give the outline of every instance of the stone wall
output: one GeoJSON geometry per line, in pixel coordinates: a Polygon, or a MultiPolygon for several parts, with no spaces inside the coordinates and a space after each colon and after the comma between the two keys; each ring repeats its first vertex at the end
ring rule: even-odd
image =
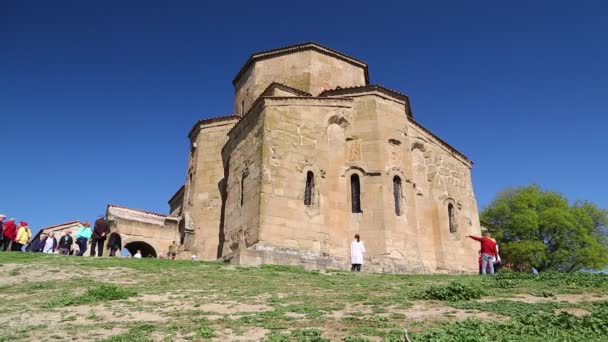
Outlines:
{"type": "Polygon", "coordinates": [[[244,117],[229,133],[229,139],[222,151],[223,164],[225,172],[226,186],[226,195],[223,206],[225,214],[219,226],[220,239],[217,247],[223,256],[238,249],[248,248],[259,240],[260,201],[260,184],[262,173],[262,133],[264,122],[264,117],[261,112],[261,108],[257,107],[244,117]]]}
{"type": "Polygon", "coordinates": [[[423,228],[434,227],[434,242],[438,269],[460,269],[470,271],[476,270],[477,251],[479,247],[477,242],[466,238],[467,235],[480,235],[480,226],[477,205],[472,186],[471,173],[472,163],[459,153],[436,137],[418,124],[411,122],[408,127],[411,137],[412,154],[418,155],[415,170],[418,173],[414,176],[423,184],[422,199],[426,211],[423,216],[432,218],[423,228]],[[448,212],[449,204],[454,207],[455,232],[450,232],[448,212]]]}
{"type": "MultiPolygon", "coordinates": [[[[250,236],[245,248],[224,248],[224,257],[238,263],[276,262],[290,264],[303,264],[314,267],[348,267],[350,241],[355,233],[361,234],[366,245],[368,258],[366,269],[374,271],[427,273],[442,272],[470,272],[475,270],[476,246],[465,239],[466,234],[479,234],[476,205],[470,180],[470,161],[407,117],[403,99],[373,92],[344,98],[265,98],[259,104],[260,109],[237,126],[240,134],[231,134],[232,152],[242,138],[248,148],[230,156],[240,155],[239,166],[230,168],[230,176],[237,177],[246,163],[241,155],[257,155],[263,135],[263,151],[261,159],[261,204],[259,208],[259,232],[255,223],[241,226],[245,230],[237,229],[239,208],[230,198],[238,198],[238,182],[228,188],[227,212],[236,218],[226,218],[226,229],[233,231],[227,240],[239,240],[238,236],[250,236]],[[352,212],[350,184],[352,174],[360,177],[362,213],[352,212]],[[310,206],[303,203],[308,172],[314,173],[314,189],[310,206]],[[447,207],[451,203],[454,207],[456,232],[450,232],[447,207]],[[395,176],[400,184],[399,195],[395,197],[395,176]],[[261,121],[265,124],[262,132],[257,126],[261,121]]],[[[246,217],[255,217],[255,213],[246,208],[246,217]]]]}
{"type": "Polygon", "coordinates": [[[338,154],[344,150],[334,144],[344,144],[344,139],[333,137],[330,123],[342,130],[339,124],[344,124],[339,118],[350,116],[352,101],[348,99],[293,98],[283,99],[264,99],[264,150],[262,159],[263,167],[260,215],[261,219],[260,238],[261,244],[299,250],[305,253],[320,256],[344,255],[347,247],[346,199],[337,200],[338,194],[344,194],[346,188],[339,180],[342,169],[334,158],[342,158],[338,154]],[[304,204],[304,195],[308,171],[314,175],[314,186],[310,206],[304,204]]]}
{"type": "Polygon", "coordinates": [[[219,228],[221,224],[223,212],[222,208],[225,192],[224,170],[221,151],[228,139],[227,133],[237,122],[238,118],[228,118],[220,121],[200,122],[190,135],[191,141],[191,148],[186,181],[184,188],[183,216],[180,225],[180,241],[185,252],[179,256],[186,259],[192,254],[203,260],[216,260],[222,252],[218,248],[220,241],[220,235],[219,228]]]}
{"type": "Polygon", "coordinates": [[[305,50],[268,59],[263,59],[255,62],[241,77],[235,85],[235,92],[234,113],[241,116],[249,110],[253,103],[272,82],[277,82],[316,95],[323,91],[340,86],[344,88],[348,87],[365,85],[365,70],[361,67],[313,50],[305,50]]]}
{"type": "MultiPolygon", "coordinates": [[[[162,252],[166,254],[171,243],[178,240],[179,234],[177,224],[179,219],[167,216],[120,207],[108,206],[106,214],[108,224],[112,233],[118,233],[121,237],[123,249],[128,244],[132,242],[143,242],[149,245],[154,249],[157,256],[162,252]]],[[[103,253],[107,256],[107,250],[103,253]]]]}

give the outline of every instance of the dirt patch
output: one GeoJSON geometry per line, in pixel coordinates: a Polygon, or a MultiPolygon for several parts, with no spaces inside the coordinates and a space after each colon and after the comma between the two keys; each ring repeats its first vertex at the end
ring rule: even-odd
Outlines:
{"type": "Polygon", "coordinates": [[[337,319],[341,319],[347,316],[355,316],[359,317],[360,316],[372,314],[372,310],[369,306],[351,305],[346,305],[345,309],[340,310],[336,310],[326,315],[329,318],[337,319]]]}
{"type": "Polygon", "coordinates": [[[265,329],[256,327],[245,331],[239,336],[234,334],[233,329],[226,329],[216,332],[216,337],[213,338],[212,341],[261,341],[266,336],[269,331],[265,329]]]}
{"type": "Polygon", "coordinates": [[[304,314],[291,312],[288,312],[284,313],[285,318],[286,317],[299,319],[307,316],[304,314]]]}
{"type": "Polygon", "coordinates": [[[564,312],[565,312],[574,316],[578,317],[582,317],[587,315],[591,313],[590,312],[584,309],[578,308],[566,308],[562,309],[556,309],[554,312],[557,314],[564,312]]]}
{"type": "Polygon", "coordinates": [[[513,301],[517,301],[529,303],[563,302],[577,304],[575,303],[584,302],[603,301],[608,300],[608,296],[603,295],[581,294],[559,294],[552,297],[539,297],[527,294],[520,294],[507,298],[484,298],[477,301],[480,302],[494,302],[500,299],[507,299],[513,301]]]}
{"type": "Polygon", "coordinates": [[[509,318],[492,313],[475,310],[462,310],[432,302],[416,301],[412,307],[405,309],[393,308],[389,307],[388,309],[389,313],[400,313],[406,315],[405,321],[428,321],[433,322],[447,320],[464,320],[468,318],[475,318],[483,320],[506,320],[509,318]]]}
{"type": "Polygon", "coordinates": [[[272,310],[272,307],[266,305],[260,304],[246,304],[234,302],[228,303],[212,303],[200,305],[197,309],[204,311],[217,313],[222,315],[225,314],[232,314],[240,312],[254,312],[267,311],[272,310]]]}
{"type": "Polygon", "coordinates": [[[115,328],[108,329],[106,328],[90,328],[79,330],[73,333],[68,332],[63,329],[55,329],[51,332],[44,330],[31,329],[29,335],[28,340],[35,341],[94,341],[106,339],[126,332],[126,330],[122,328],[115,328]]]}
{"type": "Polygon", "coordinates": [[[102,269],[87,269],[79,268],[77,272],[71,269],[60,269],[48,271],[54,267],[43,267],[35,265],[11,264],[5,264],[3,268],[7,274],[15,274],[8,277],[0,277],[0,286],[10,286],[27,282],[42,281],[51,281],[66,280],[85,277],[90,277],[97,281],[119,284],[132,284],[137,283],[137,277],[133,276],[134,272],[132,269],[120,267],[114,267],[102,269]]]}

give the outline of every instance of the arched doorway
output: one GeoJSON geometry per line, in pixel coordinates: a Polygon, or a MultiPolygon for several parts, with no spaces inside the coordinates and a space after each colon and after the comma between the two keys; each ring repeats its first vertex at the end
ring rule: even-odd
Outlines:
{"type": "Polygon", "coordinates": [[[145,242],[141,241],[134,241],[128,243],[124,246],[129,252],[132,256],[133,255],[138,251],[136,250],[140,250],[143,258],[149,257],[153,257],[156,258],[157,254],[154,248],[149,244],[145,242]]]}

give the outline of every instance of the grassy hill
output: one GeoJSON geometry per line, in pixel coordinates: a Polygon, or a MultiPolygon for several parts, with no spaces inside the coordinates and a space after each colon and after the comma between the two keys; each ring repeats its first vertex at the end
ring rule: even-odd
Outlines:
{"type": "Polygon", "coordinates": [[[608,341],[608,274],[543,274],[539,276],[509,273],[486,277],[476,276],[356,274],[344,271],[307,272],[301,268],[280,266],[238,267],[217,263],[148,259],[84,258],[24,253],[0,253],[0,298],[0,341],[205,341],[408,341],[608,341]]]}

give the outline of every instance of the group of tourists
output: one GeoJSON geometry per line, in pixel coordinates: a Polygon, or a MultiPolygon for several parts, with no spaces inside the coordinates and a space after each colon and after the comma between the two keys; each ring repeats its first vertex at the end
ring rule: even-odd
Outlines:
{"type": "MultiPolygon", "coordinates": [[[[0,213],[0,247],[2,251],[24,251],[24,246],[27,251],[44,253],[83,256],[87,250],[90,243],[90,256],[103,256],[103,251],[105,242],[110,232],[109,227],[104,217],[100,215],[96,220],[92,230],[88,221],[78,225],[79,226],[73,238],[71,230],[66,229],[61,236],[56,236],[56,232],[43,232],[32,239],[32,234],[27,222],[20,221],[18,228],[13,217],[6,220],[6,215],[0,213]],[[78,248],[74,248],[74,242],[78,248]]],[[[121,251],[121,246],[120,235],[114,233],[108,241],[108,248],[111,256],[115,255],[116,251],[121,251]]]]}
{"type": "Polygon", "coordinates": [[[28,244],[31,238],[32,234],[27,222],[21,220],[17,226],[14,218],[10,218],[5,222],[6,215],[0,213],[0,249],[3,251],[21,251],[24,245],[28,244]]]}

